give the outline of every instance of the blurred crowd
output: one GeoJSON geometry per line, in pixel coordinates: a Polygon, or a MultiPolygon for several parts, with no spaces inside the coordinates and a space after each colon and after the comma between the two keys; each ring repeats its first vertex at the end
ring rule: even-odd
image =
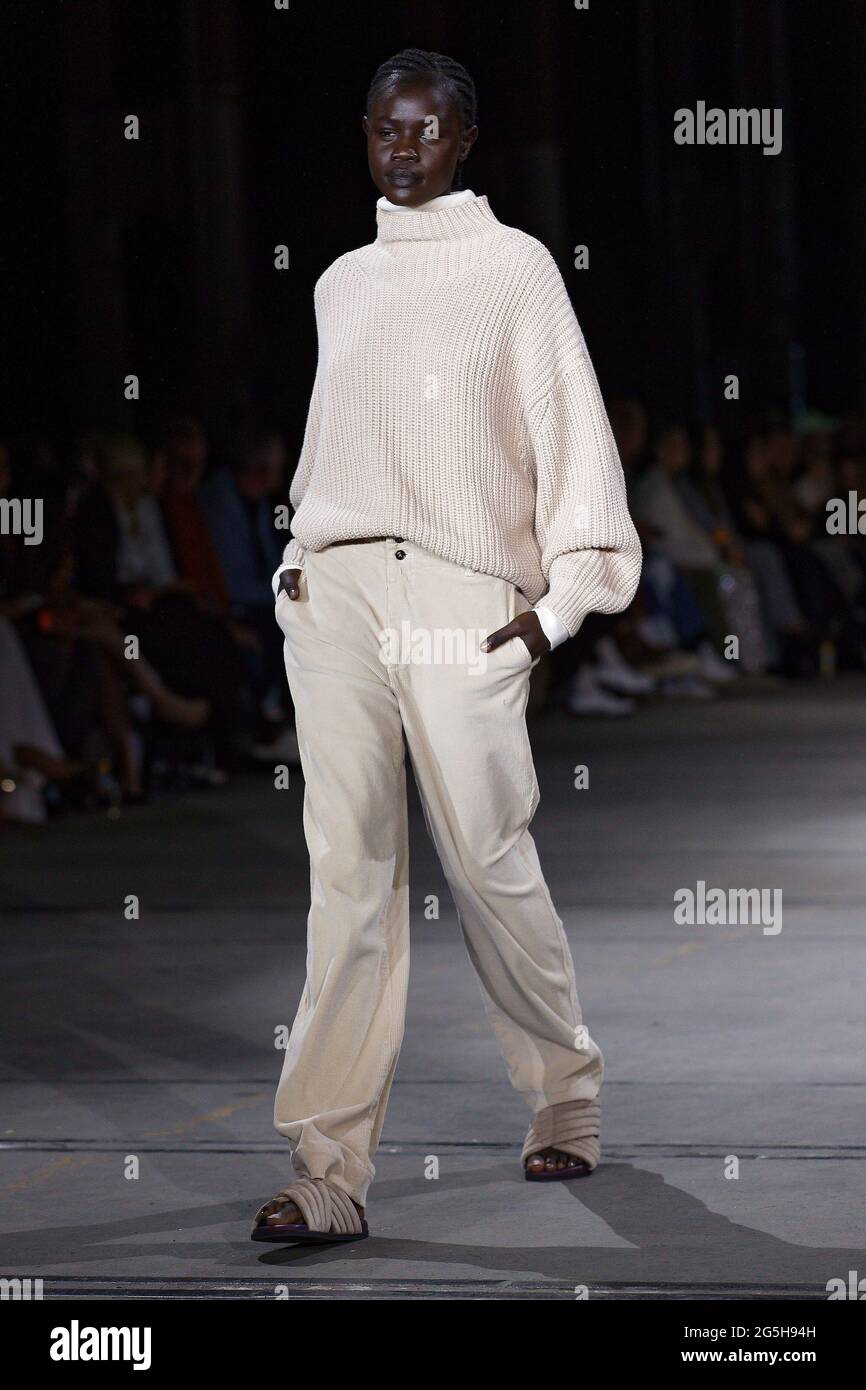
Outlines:
{"type": "MultiPolygon", "coordinates": [[[[40,438],[0,445],[0,499],[40,498],[43,506],[41,543],[29,544],[7,524],[0,538],[0,821],[38,823],[71,810],[122,807],[177,789],[222,787],[242,768],[300,765],[271,585],[288,533],[275,527],[275,508],[287,500],[286,448],[279,431],[256,428],[240,431],[221,459],[211,460],[206,429],[195,417],[171,417],[151,446],[128,434],[96,432],[78,440],[66,459],[40,438]]],[[[545,703],[577,717],[622,717],[657,699],[712,699],[740,684],[864,670],[866,663],[866,534],[828,528],[828,504],[866,498],[866,416],[767,418],[733,446],[712,426],[650,419],[639,401],[616,399],[608,407],[644,552],[643,574],[636,599],[624,615],[589,614],[578,634],[548,657],[545,703]]]]}
{"type": "Polygon", "coordinates": [[[36,545],[17,535],[0,535],[0,787],[0,815],[32,821],[69,806],[115,806],[142,801],[164,788],[221,786],[249,763],[299,765],[271,584],[288,534],[275,529],[275,505],[285,490],[286,454],[281,435],[263,428],[239,432],[222,463],[209,470],[207,434],[198,419],[179,417],[168,421],[154,448],[122,433],[95,433],[77,442],[70,460],[62,461],[40,440],[0,450],[0,498],[43,498],[43,537],[36,545]]]}
{"type": "Polygon", "coordinates": [[[718,427],[671,418],[651,420],[639,401],[618,398],[608,404],[609,418],[627,480],[630,509],[643,545],[643,571],[636,599],[624,615],[589,615],[575,638],[554,650],[551,698],[574,714],[617,717],[633,714],[644,697],[709,700],[751,678],[751,684],[864,669],[866,662],[866,534],[831,526],[828,504],[839,498],[849,514],[851,494],[866,500],[866,416],[851,414],[840,420],[812,411],[792,420],[773,414],[759,421],[738,442],[726,443],[718,427]]]}

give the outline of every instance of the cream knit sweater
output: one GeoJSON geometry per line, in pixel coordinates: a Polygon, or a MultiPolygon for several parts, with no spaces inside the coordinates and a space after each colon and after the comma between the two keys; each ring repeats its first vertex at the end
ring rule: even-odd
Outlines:
{"type": "Polygon", "coordinates": [[[542,599],[573,636],[589,611],[618,612],[629,605],[641,571],[641,545],[627,507],[623,474],[593,367],[561,275],[547,247],[528,234],[498,222],[485,195],[434,200],[411,213],[380,199],[376,206],[377,240],[337,258],[321,275],[313,292],[320,350],[302,449],[288,495],[295,510],[281,568],[302,564],[305,550],[319,551],[333,541],[391,534],[430,549],[448,560],[516,583],[532,604],[542,599]]]}
{"type": "MultiPolygon", "coordinates": [[[[468,188],[440,195],[417,206],[397,204],[393,204],[384,196],[379,199],[377,206],[384,209],[396,210],[412,216],[421,208],[431,210],[474,199],[476,194],[468,188]]],[[[535,612],[543,631],[548,639],[551,650],[565,641],[572,635],[552,609],[536,603],[531,611],[535,612]]],[[[272,584],[275,600],[279,594],[280,577],[284,569],[292,567],[303,568],[304,558],[294,558],[291,566],[287,566],[282,560],[272,578],[272,584]]]]}

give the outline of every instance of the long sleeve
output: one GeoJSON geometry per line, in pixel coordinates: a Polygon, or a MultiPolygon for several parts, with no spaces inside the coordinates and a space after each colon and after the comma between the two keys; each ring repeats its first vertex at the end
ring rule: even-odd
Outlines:
{"type": "Polygon", "coordinates": [[[624,475],[589,355],[583,354],[556,380],[546,403],[543,418],[533,439],[536,474],[535,530],[541,550],[541,567],[550,585],[544,600],[574,636],[588,611],[621,612],[632,600],[640,578],[642,559],[640,542],[627,506],[624,475]]]}
{"type": "MultiPolygon", "coordinates": [[[[318,446],[322,420],[323,384],[325,372],[326,342],[323,312],[320,295],[321,276],[314,290],[314,301],[318,340],[318,358],[315,378],[310,400],[302,445],[297,466],[290,485],[289,498],[294,513],[298,509],[306,492],[318,446]]],[[[292,535],[284,548],[281,564],[273,576],[272,585],[276,595],[279,575],[286,568],[303,568],[305,549],[292,535]]]]}
{"type": "Polygon", "coordinates": [[[551,257],[541,278],[540,310],[533,327],[536,348],[533,359],[535,373],[545,372],[549,383],[527,412],[528,436],[536,486],[535,533],[541,553],[541,568],[549,587],[542,600],[575,636],[587,612],[615,613],[627,608],[637,590],[642,564],[641,544],[627,504],[625,479],[597,378],[562,278],[551,257]]]}

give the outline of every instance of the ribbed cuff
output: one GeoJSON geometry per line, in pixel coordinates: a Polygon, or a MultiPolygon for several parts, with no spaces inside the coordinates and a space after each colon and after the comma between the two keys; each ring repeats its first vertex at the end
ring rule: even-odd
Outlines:
{"type": "Polygon", "coordinates": [[[636,531],[632,528],[631,534],[621,546],[602,549],[589,548],[560,556],[552,563],[548,593],[543,596],[567,627],[571,636],[575,635],[589,612],[616,613],[624,611],[634,598],[641,574],[642,552],[636,531]]]}

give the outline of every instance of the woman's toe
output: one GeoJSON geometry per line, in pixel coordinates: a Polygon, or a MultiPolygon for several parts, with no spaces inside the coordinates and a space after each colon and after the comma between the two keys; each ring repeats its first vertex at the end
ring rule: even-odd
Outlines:
{"type": "Polygon", "coordinates": [[[296,1224],[299,1218],[295,1204],[275,1201],[268,1204],[266,1211],[266,1223],[271,1225],[296,1224]]]}

